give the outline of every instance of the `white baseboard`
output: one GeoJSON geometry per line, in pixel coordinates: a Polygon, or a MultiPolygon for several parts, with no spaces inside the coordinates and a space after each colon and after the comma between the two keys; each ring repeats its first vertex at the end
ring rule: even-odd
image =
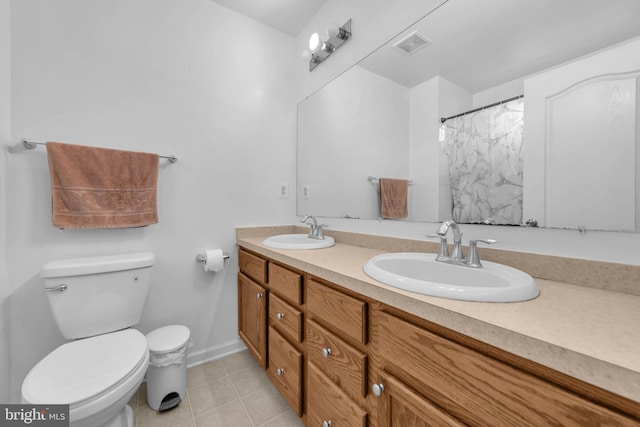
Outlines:
{"type": "Polygon", "coordinates": [[[244,343],[238,338],[237,339],[215,346],[193,352],[189,351],[187,358],[187,366],[188,368],[221,358],[231,354],[239,352],[247,349],[244,343]]]}

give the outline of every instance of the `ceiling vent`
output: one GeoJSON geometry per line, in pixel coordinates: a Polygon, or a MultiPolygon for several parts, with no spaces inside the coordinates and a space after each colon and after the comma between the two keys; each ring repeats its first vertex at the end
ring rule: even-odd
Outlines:
{"type": "Polygon", "coordinates": [[[407,55],[412,55],[421,49],[427,46],[432,43],[432,41],[417,31],[414,31],[401,39],[392,46],[407,55]]]}

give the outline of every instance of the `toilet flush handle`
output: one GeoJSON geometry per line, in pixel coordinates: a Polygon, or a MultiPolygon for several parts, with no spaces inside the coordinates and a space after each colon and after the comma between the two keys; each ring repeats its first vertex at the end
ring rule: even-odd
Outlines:
{"type": "Polygon", "coordinates": [[[51,288],[45,288],[45,291],[49,292],[54,291],[61,291],[59,292],[65,291],[67,290],[67,286],[66,284],[62,284],[51,288]]]}

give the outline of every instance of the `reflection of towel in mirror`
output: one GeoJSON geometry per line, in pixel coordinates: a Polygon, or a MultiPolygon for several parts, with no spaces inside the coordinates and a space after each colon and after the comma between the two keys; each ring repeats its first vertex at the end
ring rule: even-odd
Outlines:
{"type": "Polygon", "coordinates": [[[391,219],[398,218],[408,218],[408,205],[407,201],[408,197],[408,180],[396,179],[380,178],[379,182],[380,188],[380,205],[382,217],[391,219]]]}
{"type": "Polygon", "coordinates": [[[52,189],[52,221],[54,226],[62,228],[123,228],[147,226],[158,222],[156,202],[158,171],[158,155],[76,145],[48,142],[47,147],[52,189]]]}

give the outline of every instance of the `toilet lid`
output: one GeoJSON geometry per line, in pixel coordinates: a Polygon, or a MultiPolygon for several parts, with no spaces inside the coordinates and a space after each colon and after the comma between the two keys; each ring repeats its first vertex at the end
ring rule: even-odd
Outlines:
{"type": "Polygon", "coordinates": [[[39,362],[29,373],[23,382],[22,391],[23,398],[30,403],[73,404],[101,394],[110,389],[127,377],[147,355],[147,348],[145,336],[137,330],[128,329],[120,331],[83,339],[64,344],[56,349],[39,362]]]}
{"type": "Polygon", "coordinates": [[[146,335],[149,351],[154,354],[171,352],[184,346],[188,341],[190,337],[190,332],[189,328],[183,325],[169,325],[152,331],[146,335]]]}

